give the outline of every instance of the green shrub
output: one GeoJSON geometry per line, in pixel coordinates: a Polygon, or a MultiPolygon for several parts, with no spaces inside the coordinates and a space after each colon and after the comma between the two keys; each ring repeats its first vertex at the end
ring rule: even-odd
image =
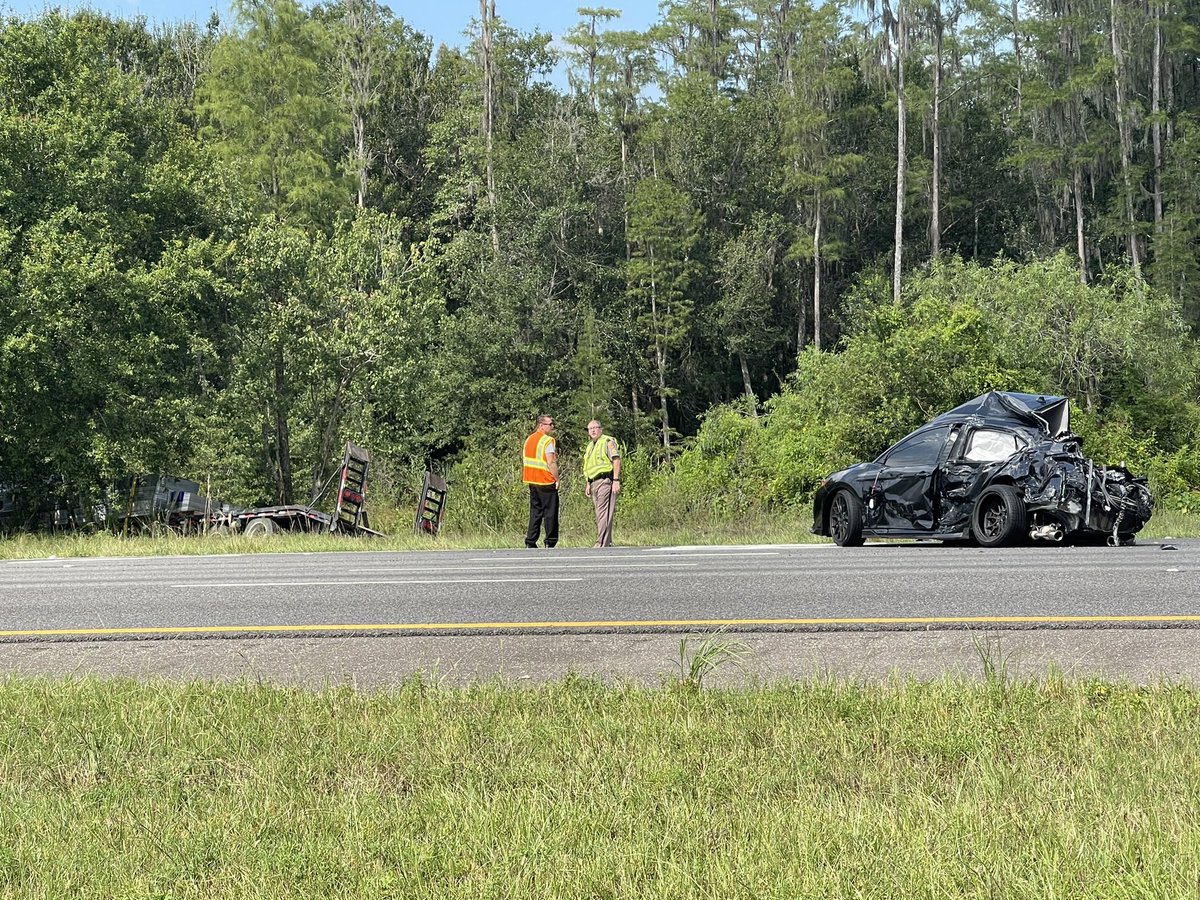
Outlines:
{"type": "Polygon", "coordinates": [[[688,501],[690,506],[719,518],[743,513],[767,501],[761,446],[764,429],[760,420],[733,406],[714,407],[705,417],[698,434],[675,464],[674,486],[688,501]]]}
{"type": "Polygon", "coordinates": [[[528,516],[528,493],[522,482],[520,456],[484,449],[474,448],[465,452],[463,456],[449,467],[447,474],[447,516],[451,519],[491,531],[512,531],[524,527],[528,516]]]}

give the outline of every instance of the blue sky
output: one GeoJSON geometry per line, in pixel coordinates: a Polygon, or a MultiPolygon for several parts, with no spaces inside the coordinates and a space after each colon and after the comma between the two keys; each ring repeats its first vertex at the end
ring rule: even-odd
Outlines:
{"type": "MultiPolygon", "coordinates": [[[[612,27],[642,30],[658,18],[657,0],[611,0],[602,4],[585,0],[496,0],[497,15],[519,30],[530,31],[537,26],[559,38],[579,20],[577,7],[602,5],[622,10],[622,16],[612,27]]],[[[226,19],[227,3],[223,0],[68,0],[56,3],[45,0],[0,0],[0,13],[28,17],[54,6],[70,9],[87,6],[124,19],[143,15],[152,22],[170,22],[191,19],[204,23],[214,8],[226,19]]],[[[434,44],[462,45],[465,41],[462,33],[479,13],[479,0],[396,0],[389,4],[395,14],[433,39],[434,44]]]]}

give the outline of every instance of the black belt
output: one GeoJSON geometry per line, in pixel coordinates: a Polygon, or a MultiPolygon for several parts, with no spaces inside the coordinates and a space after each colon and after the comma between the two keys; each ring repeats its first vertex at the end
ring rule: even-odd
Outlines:
{"type": "Polygon", "coordinates": [[[604,480],[613,480],[613,476],[610,474],[606,475],[603,475],[595,477],[597,478],[588,479],[588,484],[593,483],[597,481],[604,480]]]}

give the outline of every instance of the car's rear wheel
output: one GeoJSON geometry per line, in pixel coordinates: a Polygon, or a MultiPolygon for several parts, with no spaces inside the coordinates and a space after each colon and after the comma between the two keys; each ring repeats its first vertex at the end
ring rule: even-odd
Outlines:
{"type": "Polygon", "coordinates": [[[863,542],[862,502],[851,491],[843,489],[837,492],[831,502],[829,516],[829,534],[838,546],[860,546],[863,542]]]}
{"type": "Polygon", "coordinates": [[[1024,531],[1026,523],[1026,510],[1024,502],[1015,488],[1009,485],[996,485],[985,490],[976,502],[972,517],[972,535],[982,547],[997,547],[1014,543],[1024,531]]]}

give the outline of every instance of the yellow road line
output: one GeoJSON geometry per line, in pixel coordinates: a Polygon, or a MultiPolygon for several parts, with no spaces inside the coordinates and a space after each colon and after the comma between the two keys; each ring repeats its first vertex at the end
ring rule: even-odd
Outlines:
{"type": "Polygon", "coordinates": [[[727,619],[621,620],[509,622],[317,624],[169,626],[0,630],[0,638],[34,637],[172,635],[246,633],[402,631],[411,632],[427,632],[503,630],[510,631],[576,630],[604,628],[650,628],[799,626],[1023,624],[1115,624],[1200,623],[1200,615],[1081,615],[1077,616],[973,616],[727,619]]]}

